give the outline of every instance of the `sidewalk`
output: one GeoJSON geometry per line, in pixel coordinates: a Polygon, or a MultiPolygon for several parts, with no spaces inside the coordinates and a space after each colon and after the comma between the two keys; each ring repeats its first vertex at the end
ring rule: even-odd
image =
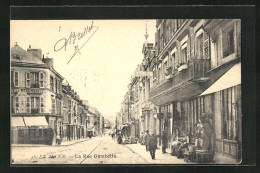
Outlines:
{"type": "Polygon", "coordinates": [[[171,156],[170,153],[170,149],[166,148],[167,153],[163,154],[162,153],[161,146],[159,150],[158,148],[155,153],[155,160],[152,159],[150,155],[150,151],[146,152],[145,145],[142,145],[138,143],[139,144],[125,144],[125,146],[131,150],[133,152],[143,158],[148,162],[152,164],[187,164],[184,160],[183,158],[179,159],[175,156],[171,156]]]}
{"type": "Polygon", "coordinates": [[[64,146],[68,146],[79,143],[89,140],[89,138],[83,138],[83,139],[68,141],[62,141],[62,142],[59,146],[58,144],[54,145],[36,144],[11,144],[11,147],[57,147],[64,146]]]}

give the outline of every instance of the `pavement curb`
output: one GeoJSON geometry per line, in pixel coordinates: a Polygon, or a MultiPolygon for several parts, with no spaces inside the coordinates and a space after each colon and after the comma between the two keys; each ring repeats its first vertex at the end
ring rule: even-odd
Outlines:
{"type": "Polygon", "coordinates": [[[76,144],[84,142],[89,140],[89,137],[88,139],[76,142],[71,144],[63,145],[27,145],[29,146],[23,145],[18,146],[20,145],[11,145],[11,147],[64,147],[76,144]]]}

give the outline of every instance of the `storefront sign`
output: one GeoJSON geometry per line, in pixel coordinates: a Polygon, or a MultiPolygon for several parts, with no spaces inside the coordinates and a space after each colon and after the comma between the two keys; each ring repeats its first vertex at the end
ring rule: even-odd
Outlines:
{"type": "Polygon", "coordinates": [[[12,93],[27,92],[25,93],[32,94],[42,94],[43,92],[43,90],[41,89],[12,89],[12,93]]]}

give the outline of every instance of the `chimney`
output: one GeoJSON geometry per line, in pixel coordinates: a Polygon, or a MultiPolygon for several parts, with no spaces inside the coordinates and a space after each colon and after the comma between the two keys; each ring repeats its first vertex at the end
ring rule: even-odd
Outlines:
{"type": "Polygon", "coordinates": [[[43,58],[42,61],[46,64],[52,67],[53,67],[54,62],[53,64],[53,58],[43,58]]]}
{"type": "Polygon", "coordinates": [[[42,50],[40,49],[33,49],[32,50],[31,45],[29,45],[29,49],[28,47],[27,52],[31,54],[32,55],[34,55],[32,56],[38,59],[41,60],[42,56],[42,50]]]}

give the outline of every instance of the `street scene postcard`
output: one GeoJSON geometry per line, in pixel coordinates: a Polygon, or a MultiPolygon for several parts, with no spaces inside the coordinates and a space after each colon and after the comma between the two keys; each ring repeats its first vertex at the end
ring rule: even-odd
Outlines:
{"type": "Polygon", "coordinates": [[[241,19],[181,19],[115,20],[10,20],[10,122],[10,150],[10,165],[72,164],[235,164],[239,164],[242,160],[241,57],[241,19]]]}

